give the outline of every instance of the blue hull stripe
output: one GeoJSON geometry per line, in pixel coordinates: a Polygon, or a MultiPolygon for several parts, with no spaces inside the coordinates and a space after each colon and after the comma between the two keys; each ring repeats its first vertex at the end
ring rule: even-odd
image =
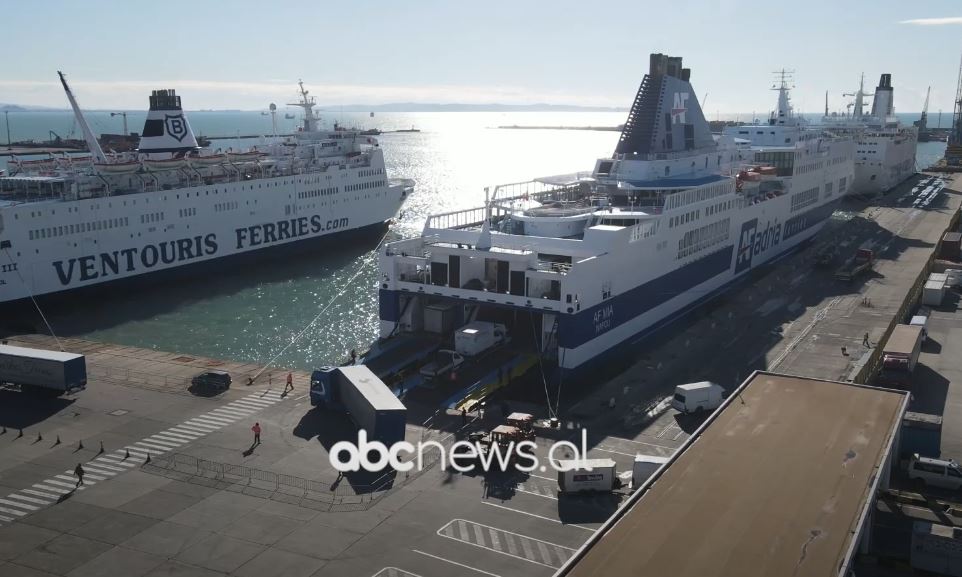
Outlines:
{"type": "MultiPolygon", "coordinates": [[[[614,358],[623,353],[629,348],[635,347],[662,329],[683,318],[705,304],[734,288],[743,281],[751,278],[751,275],[742,275],[736,277],[680,309],[664,317],[657,322],[650,325],[596,356],[576,367],[571,369],[560,369],[565,381],[573,380],[577,381],[590,378],[592,372],[608,359],[614,358]]],[[[805,246],[808,241],[803,241],[788,249],[775,255],[760,267],[773,264],[805,246]]]]}
{"type": "Polygon", "coordinates": [[[720,250],[687,264],[664,275],[573,315],[561,315],[558,330],[558,345],[563,348],[574,349],[602,334],[649,311],[719,275],[728,272],[731,266],[734,245],[728,245],[720,250]]]}

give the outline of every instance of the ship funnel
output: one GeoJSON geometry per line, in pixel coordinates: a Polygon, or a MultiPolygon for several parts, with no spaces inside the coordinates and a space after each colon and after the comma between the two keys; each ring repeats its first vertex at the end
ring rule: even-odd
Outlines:
{"type": "Polygon", "coordinates": [[[196,139],[182,110],[180,97],[176,95],[174,90],[153,90],[150,99],[150,109],[143,130],[138,151],[143,154],[162,153],[183,153],[199,148],[196,139]]]}
{"type": "Polygon", "coordinates": [[[644,78],[638,91],[616,148],[616,154],[632,155],[675,152],[699,149],[712,146],[714,141],[690,81],[690,69],[682,67],[682,58],[659,54],[650,54],[650,71],[644,78]]]}
{"type": "Polygon", "coordinates": [[[872,116],[883,120],[894,115],[894,91],[891,81],[891,74],[881,74],[879,84],[876,88],[871,113],[872,116]]]}

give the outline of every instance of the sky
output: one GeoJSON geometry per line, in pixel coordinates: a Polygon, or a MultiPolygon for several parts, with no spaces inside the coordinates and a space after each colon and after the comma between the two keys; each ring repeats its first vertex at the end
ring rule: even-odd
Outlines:
{"type": "Polygon", "coordinates": [[[683,57],[700,100],[707,94],[706,115],[770,111],[775,101],[772,70],[794,69],[793,103],[800,112],[822,112],[827,90],[831,110],[843,110],[864,71],[867,89],[875,86],[881,73],[892,73],[897,112],[921,111],[927,85],[932,87],[930,114],[952,111],[962,51],[962,4],[954,0],[877,0],[849,3],[821,0],[792,4],[758,0],[671,1],[611,0],[600,3],[567,0],[535,1],[368,0],[288,3],[240,0],[225,2],[166,0],[162,2],[14,0],[4,10],[3,35],[7,51],[0,72],[0,103],[67,107],[55,72],[64,71],[83,108],[145,110],[150,89],[175,88],[188,109],[266,109],[269,102],[292,102],[300,78],[322,105],[406,102],[443,103],[559,104],[628,107],[655,51],[683,57]]]}

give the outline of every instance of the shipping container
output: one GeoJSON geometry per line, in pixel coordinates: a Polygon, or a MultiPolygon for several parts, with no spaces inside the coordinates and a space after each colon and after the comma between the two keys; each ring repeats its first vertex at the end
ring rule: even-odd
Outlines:
{"type": "Polygon", "coordinates": [[[956,232],[946,232],[943,237],[940,249],[939,258],[958,262],[960,259],[960,247],[962,247],[962,233],[956,232]]]}
{"type": "Polygon", "coordinates": [[[944,299],[946,280],[930,280],[925,283],[923,289],[921,299],[922,304],[932,306],[940,306],[944,299]]]}

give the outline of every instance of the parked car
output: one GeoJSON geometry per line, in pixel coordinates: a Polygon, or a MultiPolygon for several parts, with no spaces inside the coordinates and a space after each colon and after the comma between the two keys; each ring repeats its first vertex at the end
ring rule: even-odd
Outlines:
{"type": "Polygon", "coordinates": [[[194,386],[225,390],[230,387],[232,380],[230,375],[227,371],[214,370],[210,370],[199,374],[192,378],[191,382],[194,386]]]}
{"type": "Polygon", "coordinates": [[[451,350],[443,349],[438,351],[433,360],[422,367],[419,372],[422,375],[429,378],[436,378],[456,369],[464,362],[464,358],[461,354],[451,350]]]}
{"type": "Polygon", "coordinates": [[[908,469],[908,475],[910,479],[919,480],[928,485],[954,490],[962,489],[962,470],[956,461],[922,457],[918,454],[914,454],[910,461],[908,469]]]}

